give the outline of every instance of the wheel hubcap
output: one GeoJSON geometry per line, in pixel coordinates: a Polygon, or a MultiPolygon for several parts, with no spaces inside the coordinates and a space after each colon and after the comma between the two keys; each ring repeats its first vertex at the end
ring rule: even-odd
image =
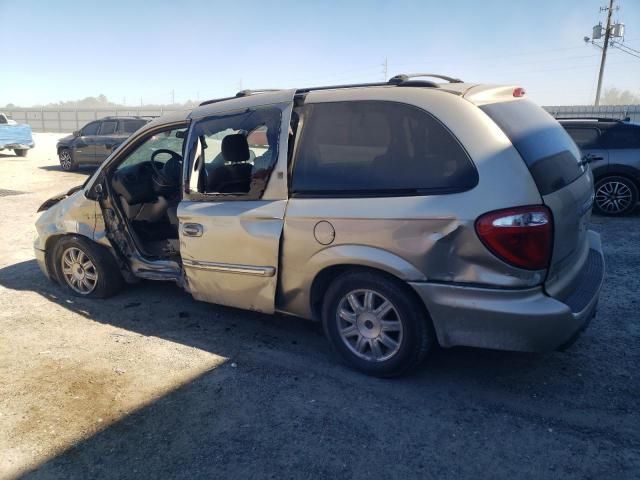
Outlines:
{"type": "Polygon", "coordinates": [[[75,247],[70,247],[63,252],[61,263],[62,272],[68,286],[78,293],[86,295],[92,292],[96,287],[98,279],[98,272],[91,260],[83,251],[75,247]]]}
{"type": "Polygon", "coordinates": [[[364,289],[350,292],[342,298],[338,305],[336,320],[341,339],[351,352],[360,358],[370,361],[378,362],[387,360],[395,355],[399,351],[403,336],[403,325],[397,310],[389,300],[379,293],[372,290],[364,289]]]}
{"type": "Polygon", "coordinates": [[[64,169],[68,169],[71,167],[72,163],[71,156],[69,152],[65,151],[60,154],[60,161],[61,165],[64,169]]]}
{"type": "Polygon", "coordinates": [[[632,193],[630,188],[622,182],[614,181],[604,183],[597,189],[595,200],[599,208],[603,211],[611,213],[617,213],[627,210],[631,204],[632,198],[632,193]]]}

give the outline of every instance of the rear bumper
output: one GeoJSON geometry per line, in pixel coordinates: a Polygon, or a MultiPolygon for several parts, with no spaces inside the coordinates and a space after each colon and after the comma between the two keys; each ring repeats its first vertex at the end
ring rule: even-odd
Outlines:
{"type": "Polygon", "coordinates": [[[35,144],[33,143],[28,144],[20,143],[13,143],[11,144],[6,144],[0,145],[0,150],[5,149],[29,149],[34,148],[35,144]]]}
{"type": "Polygon", "coordinates": [[[604,260],[599,235],[590,231],[590,252],[569,293],[562,299],[551,297],[540,287],[523,290],[504,290],[431,283],[410,283],[423,300],[431,316],[440,344],[445,347],[461,345],[506,350],[540,352],[553,350],[571,343],[586,326],[595,313],[604,275],[604,260]]]}

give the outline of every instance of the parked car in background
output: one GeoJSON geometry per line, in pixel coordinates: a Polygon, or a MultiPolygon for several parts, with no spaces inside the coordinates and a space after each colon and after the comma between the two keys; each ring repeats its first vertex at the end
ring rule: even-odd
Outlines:
{"type": "Polygon", "coordinates": [[[143,279],[175,281],[198,300],[268,313],[279,312],[322,322],[327,337],[337,354],[352,367],[376,376],[398,376],[419,363],[437,342],[444,347],[460,345],[519,351],[546,351],[570,344],[595,313],[605,268],[599,234],[588,229],[593,199],[593,176],[567,132],[545,110],[523,98],[523,88],[477,85],[438,75],[397,76],[387,83],[240,93],[234,97],[206,102],[189,112],[171,114],[145,125],[120,147],[85,184],[41,205],[34,253],[43,272],[76,296],[105,297],[114,294],[123,283],[143,279]],[[440,83],[417,78],[426,76],[446,80],[440,83]]]}
{"type": "Polygon", "coordinates": [[[0,112],[0,125],[13,125],[17,124],[17,122],[8,117],[6,114],[0,112]]]}
{"type": "Polygon", "coordinates": [[[13,150],[16,156],[25,157],[29,149],[33,148],[35,145],[33,141],[31,127],[26,124],[19,124],[15,121],[9,118],[4,114],[0,112],[0,151],[7,149],[13,150]]]}
{"type": "Polygon", "coordinates": [[[110,116],[86,124],[83,128],[66,137],[59,140],[56,147],[61,167],[65,170],[70,171],[74,170],[81,165],[99,165],[123,142],[133,133],[150,121],[150,118],[133,116],[110,116]]]}
{"type": "Polygon", "coordinates": [[[640,125],[616,119],[600,118],[574,118],[570,119],[558,119],[585,155],[585,160],[590,161],[595,180],[595,199],[594,206],[597,212],[607,215],[623,215],[632,212],[635,208],[639,200],[640,182],[640,125]]]}

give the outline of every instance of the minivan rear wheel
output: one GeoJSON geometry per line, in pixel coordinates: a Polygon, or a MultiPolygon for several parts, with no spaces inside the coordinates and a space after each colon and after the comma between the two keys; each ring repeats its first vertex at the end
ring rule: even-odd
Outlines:
{"type": "Polygon", "coordinates": [[[323,304],[323,325],[326,335],[334,350],[346,364],[369,375],[384,377],[390,377],[402,375],[418,365],[435,344],[435,338],[431,324],[418,300],[399,282],[384,275],[365,271],[354,271],[342,275],[335,279],[326,292],[323,304]]]}
{"type": "Polygon", "coordinates": [[[615,216],[628,214],[634,210],[638,201],[638,187],[630,180],[624,177],[616,176],[612,176],[601,179],[596,183],[595,192],[595,206],[597,212],[606,215],[615,216]]]}

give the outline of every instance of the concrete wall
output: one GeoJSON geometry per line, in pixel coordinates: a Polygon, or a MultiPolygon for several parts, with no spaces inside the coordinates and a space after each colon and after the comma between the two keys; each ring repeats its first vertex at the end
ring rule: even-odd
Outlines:
{"type": "MultiPolygon", "coordinates": [[[[28,123],[35,132],[71,132],[79,129],[90,121],[107,116],[121,115],[160,116],[165,113],[180,110],[168,108],[148,109],[140,108],[106,109],[79,109],[75,110],[63,109],[49,109],[18,108],[14,109],[2,109],[3,112],[19,123],[28,123]]],[[[556,117],[607,117],[623,119],[628,117],[631,121],[640,123],[640,105],[626,105],[624,106],[603,106],[599,107],[587,106],[545,106],[544,108],[556,117]]]]}
{"type": "Polygon", "coordinates": [[[75,110],[63,109],[49,109],[17,108],[15,109],[2,109],[2,112],[6,114],[19,123],[26,123],[30,125],[35,132],[59,132],[68,133],[81,128],[89,122],[98,119],[108,116],[160,116],[168,112],[181,110],[164,108],[154,109],[135,108],[117,109],[79,109],[75,110]]]}
{"type": "Polygon", "coordinates": [[[601,106],[597,107],[591,106],[549,106],[543,107],[550,113],[556,117],[567,117],[571,118],[584,117],[600,117],[620,119],[628,118],[633,122],[640,123],[640,105],[622,105],[620,106],[601,106]]]}

